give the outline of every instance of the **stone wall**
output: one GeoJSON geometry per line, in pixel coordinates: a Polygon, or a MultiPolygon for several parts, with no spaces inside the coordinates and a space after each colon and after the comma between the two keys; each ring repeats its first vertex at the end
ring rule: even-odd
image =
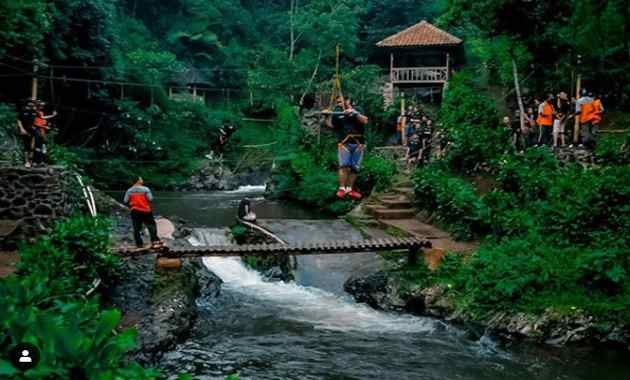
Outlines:
{"type": "Polygon", "coordinates": [[[13,248],[18,242],[32,238],[45,231],[55,219],[68,216],[81,205],[80,191],[74,174],[63,167],[50,167],[33,168],[11,167],[0,167],[0,220],[8,221],[5,223],[18,223],[15,231],[5,238],[0,237],[0,247],[13,248]]]}

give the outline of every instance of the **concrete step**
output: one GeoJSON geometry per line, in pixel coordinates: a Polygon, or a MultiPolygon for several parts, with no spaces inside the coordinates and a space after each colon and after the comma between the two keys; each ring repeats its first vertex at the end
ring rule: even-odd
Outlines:
{"type": "Polygon", "coordinates": [[[404,186],[405,187],[401,186],[402,187],[395,187],[393,190],[395,193],[406,196],[412,198],[415,196],[414,190],[413,187],[409,186],[410,187],[404,186]]]}
{"type": "Polygon", "coordinates": [[[381,203],[385,208],[390,209],[408,209],[412,208],[412,203],[406,197],[402,196],[396,199],[383,199],[382,198],[381,203]]]}
{"type": "Polygon", "coordinates": [[[413,209],[390,209],[380,206],[368,206],[367,209],[368,213],[378,219],[385,219],[389,220],[394,219],[407,219],[415,217],[416,211],[413,209]]]}

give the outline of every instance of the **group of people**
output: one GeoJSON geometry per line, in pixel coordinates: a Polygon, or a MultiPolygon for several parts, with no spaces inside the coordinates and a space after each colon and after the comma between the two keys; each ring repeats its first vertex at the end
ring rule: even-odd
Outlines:
{"type": "Polygon", "coordinates": [[[47,139],[47,134],[51,127],[49,120],[57,115],[56,111],[49,115],[45,115],[44,110],[44,103],[37,100],[30,100],[20,109],[16,125],[17,129],[16,132],[23,144],[24,156],[24,166],[28,168],[45,163],[47,155],[47,149],[46,145],[47,139]]]}
{"type": "Polygon", "coordinates": [[[576,146],[594,150],[596,144],[599,127],[603,117],[604,108],[600,97],[583,88],[580,99],[570,99],[564,90],[556,95],[550,94],[542,101],[536,97],[525,104],[525,113],[521,124],[521,110],[516,110],[513,117],[505,116],[502,121],[505,128],[510,131],[513,145],[518,151],[530,147],[546,146],[555,148],[564,146],[568,143],[570,147],[576,146]],[[574,128],[575,124],[579,128],[574,128]]]}
{"type": "Polygon", "coordinates": [[[427,114],[423,112],[416,106],[409,106],[405,115],[399,116],[397,122],[397,128],[399,132],[401,143],[404,143],[402,136],[404,135],[406,139],[407,152],[406,157],[407,167],[409,168],[415,164],[426,160],[431,149],[432,138],[434,130],[433,120],[427,114]]]}

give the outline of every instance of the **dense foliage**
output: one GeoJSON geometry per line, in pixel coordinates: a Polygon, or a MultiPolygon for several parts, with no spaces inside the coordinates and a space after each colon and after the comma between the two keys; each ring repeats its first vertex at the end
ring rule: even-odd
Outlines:
{"type": "Polygon", "coordinates": [[[608,94],[607,102],[627,107],[630,100],[628,96],[630,53],[630,3],[625,0],[606,0],[602,1],[580,0],[547,1],[541,0],[525,1],[513,0],[450,0],[444,12],[438,17],[437,24],[455,31],[469,43],[468,53],[472,53],[471,58],[482,64],[480,71],[489,74],[486,78],[491,85],[497,77],[504,87],[510,88],[512,63],[513,59],[523,75],[525,88],[535,91],[531,94],[568,89],[578,70],[583,74],[583,84],[592,90],[608,94]],[[581,58],[582,65],[577,68],[578,54],[581,58]]]}
{"type": "Polygon", "coordinates": [[[626,281],[630,268],[630,258],[627,254],[630,230],[630,167],[624,164],[627,154],[623,139],[604,141],[597,152],[604,165],[588,168],[575,164],[560,163],[548,149],[531,149],[522,154],[511,151],[503,131],[492,122],[497,119],[494,107],[474,84],[460,75],[453,83],[440,112],[449,146],[445,158],[417,170],[413,176],[418,207],[431,213],[435,220],[451,230],[456,238],[482,240],[481,248],[464,263],[457,255],[447,255],[445,268],[432,273],[414,268],[407,277],[422,284],[447,283],[462,308],[476,316],[503,309],[541,312],[549,307],[566,312],[581,310],[598,315],[602,320],[622,320],[629,317],[630,303],[630,284],[626,281]],[[459,176],[480,166],[491,169],[484,175],[493,175],[495,187],[482,195],[468,179],[459,176]],[[474,125],[474,133],[468,134],[470,120],[474,125]]]}
{"type": "MultiPolygon", "coordinates": [[[[24,2],[2,1],[0,7],[0,75],[8,75],[0,91],[0,100],[15,102],[30,95],[30,74],[34,66],[40,76],[39,97],[49,102],[48,109],[58,109],[55,139],[58,146],[68,148],[101,187],[117,188],[127,184],[130,176],[141,174],[156,187],[167,187],[188,177],[202,158],[209,139],[224,118],[236,120],[240,110],[275,110],[280,100],[297,104],[311,91],[329,92],[335,65],[334,54],[337,43],[341,46],[345,93],[350,93],[367,109],[374,121],[374,131],[382,125],[380,88],[375,79],[381,75],[380,67],[367,65],[368,59],[382,54],[373,44],[385,36],[438,10],[434,2],[390,1],[386,3],[362,0],[263,1],[233,2],[229,1],[187,0],[170,1],[146,0],[90,1],[84,0],[39,0],[24,2]],[[189,83],[197,83],[209,109],[192,99],[189,83]],[[400,9],[414,9],[402,17],[400,9]],[[219,113],[215,109],[227,109],[230,113],[219,113]],[[169,87],[176,96],[169,100],[169,87]]],[[[61,162],[70,157],[61,147],[53,158],[61,162]]],[[[382,136],[372,134],[374,141],[382,140],[382,136]]]]}
{"type": "Polygon", "coordinates": [[[449,89],[444,99],[439,115],[442,126],[447,135],[449,146],[446,161],[450,167],[462,173],[473,171],[481,162],[492,166],[498,165],[496,159],[509,147],[509,134],[505,129],[498,126],[498,115],[495,102],[475,85],[470,72],[461,72],[454,76],[449,85],[449,89]]]}
{"type": "Polygon", "coordinates": [[[116,310],[104,310],[95,296],[86,296],[86,291],[93,286],[93,281],[100,277],[106,284],[115,274],[121,260],[109,250],[107,222],[98,219],[75,218],[57,223],[50,234],[31,245],[25,245],[20,249],[21,259],[18,276],[14,275],[0,281],[0,351],[3,357],[8,357],[8,350],[16,344],[22,342],[32,343],[41,349],[41,360],[39,365],[22,377],[7,360],[0,360],[0,375],[18,378],[129,379],[153,379],[159,377],[157,372],[144,369],[135,363],[129,363],[124,354],[135,347],[135,330],[116,331],[122,315],[116,310]]]}

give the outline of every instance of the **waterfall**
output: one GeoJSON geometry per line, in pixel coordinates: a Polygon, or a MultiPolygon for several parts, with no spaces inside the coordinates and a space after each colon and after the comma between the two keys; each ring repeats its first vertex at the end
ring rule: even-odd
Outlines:
{"type": "MultiPolygon", "coordinates": [[[[358,304],[348,297],[339,296],[313,287],[307,287],[294,283],[266,282],[259,273],[246,267],[238,257],[228,258],[207,257],[203,259],[205,266],[224,281],[223,289],[244,294],[279,309],[278,318],[300,322],[311,325],[317,329],[344,331],[370,331],[378,333],[425,333],[434,331],[441,323],[433,319],[379,312],[364,305],[358,304]]],[[[194,245],[219,245],[229,243],[223,229],[214,229],[200,228],[194,230],[189,242],[194,245]]]]}

